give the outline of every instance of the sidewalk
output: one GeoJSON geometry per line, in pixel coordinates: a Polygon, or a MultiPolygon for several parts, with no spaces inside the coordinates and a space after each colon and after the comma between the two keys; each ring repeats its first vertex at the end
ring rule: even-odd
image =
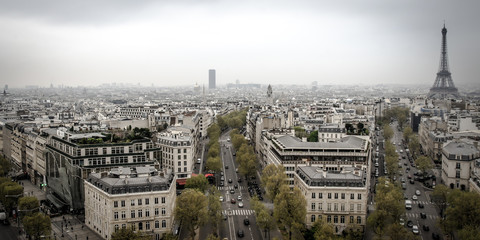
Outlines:
{"type": "MultiPolygon", "coordinates": [[[[101,240],[102,238],[95,232],[90,229],[84,225],[82,221],[72,215],[68,214],[64,214],[63,216],[59,216],[51,218],[52,226],[52,233],[53,239],[59,239],[82,240],[101,240]]],[[[41,200],[46,199],[46,193],[33,184],[28,180],[20,180],[19,182],[24,188],[24,196],[34,196],[41,200]]],[[[23,239],[25,238],[25,235],[22,235],[23,239]]]]}

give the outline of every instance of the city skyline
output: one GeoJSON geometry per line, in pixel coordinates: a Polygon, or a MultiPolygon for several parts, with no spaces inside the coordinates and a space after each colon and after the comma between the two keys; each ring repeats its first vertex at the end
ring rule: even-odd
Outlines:
{"type": "Polygon", "coordinates": [[[480,37],[475,24],[480,20],[475,11],[480,5],[477,1],[468,1],[461,4],[445,1],[411,1],[394,3],[372,0],[360,3],[352,1],[346,4],[310,1],[302,1],[294,3],[265,1],[259,2],[250,1],[239,3],[230,2],[190,1],[185,3],[144,1],[135,4],[126,2],[82,2],[76,6],[58,1],[43,3],[29,3],[0,1],[0,27],[3,33],[0,37],[0,58],[1,84],[14,88],[37,85],[95,86],[114,82],[147,86],[208,85],[208,79],[205,73],[208,69],[217,69],[216,85],[221,86],[238,80],[243,83],[310,85],[315,80],[321,85],[364,84],[418,84],[432,86],[438,67],[441,31],[444,21],[449,32],[448,44],[450,66],[453,80],[459,87],[476,83],[480,71],[477,67],[476,57],[480,52],[475,46],[480,37]]]}

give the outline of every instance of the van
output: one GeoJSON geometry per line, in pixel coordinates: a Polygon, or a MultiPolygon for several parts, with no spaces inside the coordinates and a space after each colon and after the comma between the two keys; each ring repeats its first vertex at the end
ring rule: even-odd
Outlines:
{"type": "Polygon", "coordinates": [[[405,208],[408,210],[412,209],[412,201],[410,200],[405,200],[405,208]]]}

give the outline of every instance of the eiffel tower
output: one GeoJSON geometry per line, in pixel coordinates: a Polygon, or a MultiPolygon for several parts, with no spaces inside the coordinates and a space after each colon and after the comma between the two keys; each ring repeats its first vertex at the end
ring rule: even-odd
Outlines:
{"type": "Polygon", "coordinates": [[[447,43],[446,38],[447,30],[444,23],[442,31],[442,35],[441,56],[439,70],[435,81],[433,85],[428,94],[428,98],[442,99],[447,98],[451,98],[456,99],[460,98],[458,90],[454,85],[449,68],[447,50],[447,43]]]}

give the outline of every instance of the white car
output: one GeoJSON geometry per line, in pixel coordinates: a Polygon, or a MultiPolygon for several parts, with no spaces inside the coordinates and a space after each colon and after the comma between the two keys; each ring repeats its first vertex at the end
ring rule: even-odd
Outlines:
{"type": "Polygon", "coordinates": [[[412,232],[415,234],[419,234],[419,229],[417,225],[413,225],[412,228],[412,232]]]}
{"type": "Polygon", "coordinates": [[[417,200],[417,198],[418,200],[417,195],[413,195],[412,198],[412,200],[417,200]]]}
{"type": "Polygon", "coordinates": [[[242,196],[240,194],[237,198],[238,201],[242,201],[242,196]]]}
{"type": "Polygon", "coordinates": [[[416,190],[415,193],[417,196],[420,196],[421,194],[420,190],[416,190]]]}
{"type": "Polygon", "coordinates": [[[223,202],[224,200],[223,196],[220,196],[219,198],[220,202],[223,202]]]}
{"type": "Polygon", "coordinates": [[[244,205],[243,202],[239,202],[238,205],[239,208],[243,208],[244,205]]]}

